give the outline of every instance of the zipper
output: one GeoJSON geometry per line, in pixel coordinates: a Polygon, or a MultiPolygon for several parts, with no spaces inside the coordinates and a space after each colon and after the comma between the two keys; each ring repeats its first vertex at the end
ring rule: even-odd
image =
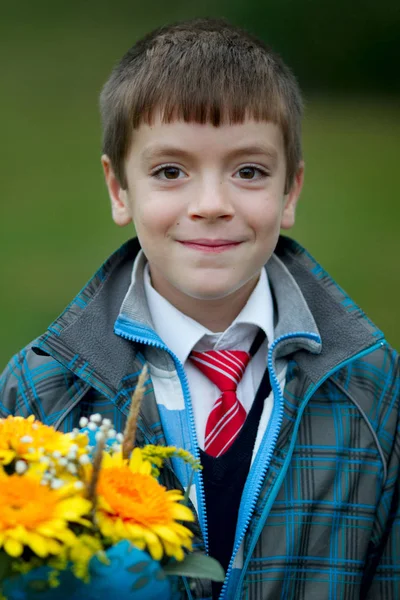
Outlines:
{"type": "MultiPolygon", "coordinates": [[[[274,355],[277,345],[283,341],[296,338],[303,338],[310,339],[319,343],[321,342],[320,337],[316,334],[304,332],[297,332],[283,335],[276,339],[271,345],[268,352],[268,369],[270,376],[271,387],[276,403],[273,410],[262,445],[267,449],[266,457],[263,461],[262,466],[258,474],[256,472],[255,477],[258,482],[254,491],[252,490],[250,507],[244,524],[240,533],[236,538],[232,555],[226,574],[225,579],[220,595],[220,600],[224,600],[233,566],[236,555],[244,539],[248,527],[250,523],[257,500],[262,488],[264,478],[270,463],[280,431],[283,418],[283,398],[278,378],[274,368],[274,355]]],[[[260,454],[261,445],[258,451],[260,454]]]]}
{"type": "MultiPolygon", "coordinates": [[[[255,546],[260,535],[275,499],[286,475],[297,438],[297,434],[302,415],[309,401],[316,390],[331,376],[336,372],[351,362],[360,358],[370,353],[384,345],[382,341],[369,348],[356,354],[338,365],[330,371],[320,380],[310,390],[299,409],[291,441],[286,459],[281,471],[275,483],[261,515],[256,529],[253,534],[252,539],[249,545],[247,556],[243,564],[241,573],[238,581],[235,595],[232,600],[240,600],[245,573],[255,546]]],[[[257,490],[257,496],[261,489],[257,490]]],[[[221,593],[220,600],[223,598],[221,593]]]]}
{"type": "MultiPolygon", "coordinates": [[[[179,359],[161,340],[158,335],[149,328],[136,325],[134,326],[126,319],[119,317],[115,325],[114,330],[117,335],[134,342],[141,343],[164,350],[173,358],[183,390],[185,406],[188,412],[191,447],[191,451],[196,460],[200,461],[200,453],[198,445],[192,405],[190,395],[188,380],[182,364],[179,359]],[[140,335],[127,331],[131,330],[142,333],[140,335]]],[[[198,514],[206,552],[208,555],[208,532],[207,523],[205,515],[205,499],[203,479],[201,475],[201,470],[194,473],[194,480],[197,481],[196,489],[199,493],[198,514]]]]}

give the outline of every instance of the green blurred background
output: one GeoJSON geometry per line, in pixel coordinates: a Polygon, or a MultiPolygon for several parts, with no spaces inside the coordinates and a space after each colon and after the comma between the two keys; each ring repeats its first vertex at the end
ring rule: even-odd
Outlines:
{"type": "Polygon", "coordinates": [[[118,229],[111,220],[108,201],[100,166],[100,130],[97,102],[99,92],[112,67],[137,38],[158,25],[194,16],[223,16],[261,36],[280,53],[295,72],[305,93],[304,149],[306,162],[306,182],[293,235],[312,253],[386,334],[390,344],[400,347],[400,321],[398,314],[400,238],[399,233],[400,202],[397,183],[400,131],[400,6],[397,0],[330,1],[312,0],[220,0],[201,2],[153,2],[73,0],[67,2],[22,0],[1,8],[0,40],[2,61],[0,106],[1,122],[1,188],[0,237],[1,243],[0,368],[15,351],[43,332],[110,253],[132,234],[132,229],[118,229]]]}

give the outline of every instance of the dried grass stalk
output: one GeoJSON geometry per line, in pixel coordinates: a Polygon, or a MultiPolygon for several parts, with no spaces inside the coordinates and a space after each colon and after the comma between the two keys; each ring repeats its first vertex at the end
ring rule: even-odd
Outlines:
{"type": "Polygon", "coordinates": [[[106,441],[106,437],[104,434],[97,443],[94,454],[93,463],[93,469],[91,478],[88,486],[87,493],[87,498],[92,502],[93,508],[92,510],[94,511],[96,506],[97,496],[96,492],[103,456],[103,452],[105,447],[106,441]]]}
{"type": "Polygon", "coordinates": [[[148,368],[145,364],[138,379],[137,385],[133,394],[132,397],[129,413],[124,432],[123,431],[124,438],[122,446],[122,455],[124,459],[128,459],[134,447],[136,438],[137,420],[145,389],[145,385],[144,385],[148,375],[148,368]]]}

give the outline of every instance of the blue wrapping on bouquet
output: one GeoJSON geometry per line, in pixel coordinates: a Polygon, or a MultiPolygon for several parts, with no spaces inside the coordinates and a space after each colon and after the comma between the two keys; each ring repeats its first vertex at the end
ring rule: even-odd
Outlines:
{"type": "Polygon", "coordinates": [[[122,541],[111,548],[107,551],[108,565],[101,562],[95,556],[90,562],[90,583],[86,584],[74,576],[71,571],[63,571],[60,575],[60,585],[55,588],[50,588],[48,582],[49,568],[43,567],[33,570],[26,575],[13,577],[3,582],[3,593],[8,600],[109,600],[116,596],[120,600],[128,599],[137,600],[172,600],[171,583],[162,570],[158,562],[152,560],[148,554],[131,546],[127,541],[122,541]]]}

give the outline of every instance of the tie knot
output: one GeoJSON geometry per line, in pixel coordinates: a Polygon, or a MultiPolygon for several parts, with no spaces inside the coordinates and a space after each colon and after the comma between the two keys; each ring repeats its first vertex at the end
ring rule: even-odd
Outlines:
{"type": "Polygon", "coordinates": [[[198,369],[205,375],[218,387],[221,392],[228,391],[236,391],[237,386],[242,377],[250,358],[250,353],[238,350],[226,350],[216,351],[212,351],[200,352],[193,351],[190,356],[191,359],[198,369]]]}

